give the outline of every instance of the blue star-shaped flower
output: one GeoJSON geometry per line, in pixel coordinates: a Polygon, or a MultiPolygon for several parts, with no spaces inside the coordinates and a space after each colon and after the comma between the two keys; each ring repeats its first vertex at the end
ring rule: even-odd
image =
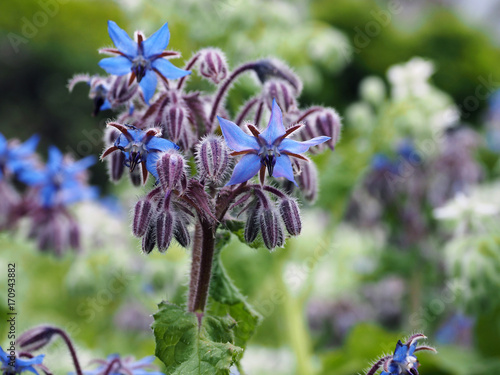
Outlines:
{"type": "Polygon", "coordinates": [[[92,155],[75,162],[70,162],[64,159],[63,155],[58,148],[51,146],[49,149],[49,156],[45,168],[41,169],[30,168],[23,169],[19,176],[20,180],[26,184],[34,187],[38,189],[42,207],[53,207],[59,205],[67,205],[82,200],[95,198],[97,195],[97,188],[85,185],[80,178],[82,172],[95,163],[95,159],[92,155]]]}
{"type": "Polygon", "coordinates": [[[2,179],[6,169],[13,173],[18,173],[29,164],[29,160],[36,148],[39,141],[39,136],[36,134],[23,143],[16,145],[10,144],[4,136],[0,132],[0,180],[2,179]]]}
{"type": "Polygon", "coordinates": [[[191,73],[191,72],[176,67],[163,57],[171,57],[178,56],[177,52],[168,51],[164,51],[169,42],[170,34],[167,22],[151,36],[145,40],[141,33],[137,33],[137,40],[135,43],[114,21],[108,21],[108,30],[110,37],[117,48],[109,48],[101,49],[100,52],[107,53],[116,54],[120,56],[102,59],[98,65],[108,73],[121,76],[132,72],[130,83],[136,77],[143,91],[145,101],[148,103],[155,91],[157,84],[157,78],[155,72],[165,79],[175,79],[183,77],[191,73]]]}
{"type": "Polygon", "coordinates": [[[270,176],[277,177],[284,177],[295,184],[290,156],[305,160],[309,160],[299,154],[306,152],[312,146],[328,141],[331,137],[321,136],[307,141],[301,142],[286,138],[304,125],[295,125],[286,130],[283,125],[282,114],[281,110],[273,98],[271,117],[267,128],[261,133],[252,125],[248,125],[248,129],[252,132],[253,136],[246,134],[242,129],[232,122],[219,117],[218,118],[227,145],[234,151],[231,155],[244,155],[235,168],[232,176],[227,185],[242,183],[250,179],[260,170],[260,178],[262,185],[264,180],[266,166],[270,176]]]}
{"type": "Polygon", "coordinates": [[[131,125],[114,123],[110,123],[107,125],[113,127],[121,132],[120,136],[116,139],[114,145],[105,150],[100,159],[102,159],[113,152],[119,150],[124,153],[125,157],[124,164],[133,172],[137,165],[141,164],[143,177],[143,183],[147,182],[148,171],[158,180],[157,165],[156,164],[161,153],[171,149],[179,150],[179,146],[168,140],[160,137],[161,133],[158,129],[152,128],[145,131],[139,129],[131,125]]]}
{"type": "Polygon", "coordinates": [[[417,341],[426,337],[422,334],[415,334],[409,338],[408,342],[404,344],[399,340],[397,343],[396,348],[393,355],[386,356],[377,361],[367,373],[367,375],[374,375],[381,367],[383,370],[380,375],[419,375],[417,368],[420,365],[414,353],[423,350],[436,352],[436,350],[429,346],[417,346],[417,341]]]}
{"type": "Polygon", "coordinates": [[[3,374],[20,374],[24,372],[30,372],[38,375],[39,374],[33,366],[35,365],[39,365],[43,362],[44,355],[39,355],[33,358],[29,359],[24,359],[16,358],[14,362],[14,366],[10,365],[11,360],[9,355],[0,347],[0,357],[1,369],[3,374]]]}
{"type": "Polygon", "coordinates": [[[84,375],[102,375],[106,374],[113,375],[165,375],[161,372],[155,371],[149,371],[154,369],[153,362],[155,358],[154,356],[149,356],[137,361],[133,357],[129,357],[122,359],[118,354],[108,355],[107,360],[96,360],[100,365],[97,369],[89,371],[84,371],[84,375]]]}

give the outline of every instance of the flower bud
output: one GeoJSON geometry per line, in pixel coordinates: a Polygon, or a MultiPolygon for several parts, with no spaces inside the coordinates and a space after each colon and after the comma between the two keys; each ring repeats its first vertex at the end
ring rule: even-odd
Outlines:
{"type": "Polygon", "coordinates": [[[171,212],[163,212],[159,214],[156,220],[156,237],[158,249],[161,252],[165,252],[170,245],[173,235],[173,216],[171,212]]]}
{"type": "Polygon", "coordinates": [[[140,168],[135,168],[134,170],[129,173],[130,179],[133,185],[137,187],[142,185],[142,178],[140,172],[140,168]]]}
{"type": "Polygon", "coordinates": [[[258,217],[260,229],[264,243],[268,249],[272,250],[274,248],[283,245],[284,241],[284,236],[282,227],[277,214],[274,209],[269,208],[267,209],[261,208],[258,217]]]}
{"type": "Polygon", "coordinates": [[[197,148],[196,161],[201,175],[205,178],[213,182],[218,182],[223,178],[227,170],[229,163],[229,153],[225,143],[221,137],[210,135],[200,142],[197,148]]]}
{"type": "Polygon", "coordinates": [[[177,241],[181,246],[186,247],[189,245],[191,239],[190,236],[189,232],[187,228],[187,223],[188,222],[181,218],[178,218],[175,222],[174,236],[177,241]]]}
{"type": "Polygon", "coordinates": [[[259,233],[258,212],[258,210],[254,208],[255,209],[250,209],[247,215],[247,220],[245,226],[244,237],[246,242],[248,243],[252,243],[256,238],[259,233]]]}
{"type": "Polygon", "coordinates": [[[302,226],[299,208],[297,203],[295,200],[286,198],[281,201],[279,209],[280,209],[280,213],[288,233],[293,236],[296,236],[300,234],[302,226]]]}
{"type": "Polygon", "coordinates": [[[27,331],[20,335],[16,342],[18,347],[24,351],[31,352],[41,349],[49,343],[55,333],[57,333],[57,328],[52,327],[48,326],[38,326],[27,331]]]}
{"type": "Polygon", "coordinates": [[[298,184],[301,189],[305,199],[312,202],[316,199],[318,190],[317,173],[318,173],[314,163],[302,161],[300,163],[301,173],[297,176],[297,180],[298,184]]]}
{"type": "Polygon", "coordinates": [[[145,235],[149,227],[151,218],[153,213],[153,207],[150,201],[145,199],[142,199],[137,202],[134,209],[134,213],[132,229],[133,234],[137,237],[141,237],[145,235]]]}
{"type": "Polygon", "coordinates": [[[200,74],[206,78],[210,79],[213,83],[218,84],[226,78],[228,70],[226,59],[224,54],[221,50],[213,48],[208,48],[201,51],[200,61],[200,74]]]}
{"type": "Polygon", "coordinates": [[[108,156],[108,168],[111,181],[116,182],[120,180],[123,174],[125,167],[124,163],[125,161],[125,154],[121,152],[115,152],[108,156]]]}
{"type": "Polygon", "coordinates": [[[294,90],[288,82],[281,80],[274,79],[268,81],[264,84],[263,93],[265,102],[270,110],[272,109],[272,103],[274,98],[278,105],[285,114],[292,108],[296,107],[296,101],[294,95],[294,90]]]}
{"type": "Polygon", "coordinates": [[[163,122],[167,138],[176,143],[180,140],[184,130],[183,128],[186,127],[185,121],[187,120],[187,110],[177,101],[170,104],[164,109],[163,114],[163,122]]]}
{"type": "Polygon", "coordinates": [[[167,189],[174,190],[180,185],[181,179],[185,178],[185,162],[183,157],[178,153],[174,151],[169,151],[162,154],[159,159],[157,163],[157,169],[158,175],[162,186],[166,191],[167,189]]]}
{"type": "Polygon", "coordinates": [[[329,147],[334,150],[336,144],[340,138],[340,134],[342,126],[340,117],[337,112],[329,108],[325,108],[316,118],[316,127],[319,134],[330,137],[331,139],[325,143],[329,147]]]}
{"type": "Polygon", "coordinates": [[[142,239],[142,249],[145,254],[149,254],[154,248],[156,244],[155,230],[155,226],[149,226],[145,234],[142,239]]]}

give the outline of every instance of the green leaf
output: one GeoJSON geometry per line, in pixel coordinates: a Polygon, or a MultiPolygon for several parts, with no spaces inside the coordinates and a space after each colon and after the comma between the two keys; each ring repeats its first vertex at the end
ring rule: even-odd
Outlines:
{"type": "Polygon", "coordinates": [[[166,365],[166,373],[170,375],[229,375],[231,366],[241,357],[243,349],[234,345],[234,338],[233,329],[236,323],[231,317],[215,317],[205,314],[199,327],[197,314],[184,311],[181,307],[164,302],[159,305],[159,312],[153,315],[155,320],[152,326],[156,342],[156,356],[166,365]]]}
{"type": "Polygon", "coordinates": [[[223,316],[229,316],[237,322],[233,329],[235,337],[235,344],[240,347],[245,348],[247,342],[253,334],[261,318],[257,312],[248,303],[244,297],[232,282],[224,268],[221,259],[220,254],[222,250],[230,241],[230,233],[225,232],[218,238],[215,251],[210,288],[210,308],[209,310],[212,315],[223,316]]]}

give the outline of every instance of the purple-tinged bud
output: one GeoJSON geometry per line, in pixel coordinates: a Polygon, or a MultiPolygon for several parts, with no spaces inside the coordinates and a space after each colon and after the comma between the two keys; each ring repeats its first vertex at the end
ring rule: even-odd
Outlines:
{"type": "Polygon", "coordinates": [[[178,218],[175,222],[174,236],[177,241],[180,245],[184,247],[188,247],[190,243],[191,239],[189,232],[187,228],[187,222],[181,218],[178,218]]]}
{"type": "Polygon", "coordinates": [[[226,59],[224,54],[221,50],[214,48],[208,48],[201,51],[200,61],[200,73],[203,77],[207,78],[213,82],[213,83],[218,84],[222,81],[227,77],[228,69],[226,59]]]}
{"type": "Polygon", "coordinates": [[[297,177],[297,181],[300,188],[304,196],[304,198],[311,202],[312,202],[317,198],[318,188],[318,173],[314,163],[303,161],[299,161],[300,165],[301,173],[297,177]]]}
{"type": "Polygon", "coordinates": [[[258,218],[260,229],[265,246],[270,250],[274,249],[275,247],[282,246],[284,242],[284,236],[282,227],[279,219],[277,214],[274,209],[270,208],[266,209],[262,208],[259,211],[258,218]]]}
{"type": "Polygon", "coordinates": [[[302,227],[300,212],[297,202],[295,200],[286,198],[282,200],[279,207],[281,216],[282,218],[288,233],[293,236],[296,236],[300,234],[302,227]]]}
{"type": "Polygon", "coordinates": [[[212,182],[218,182],[224,178],[229,164],[229,152],[224,141],[221,137],[210,135],[200,142],[197,148],[196,159],[198,168],[202,177],[212,182]]]}
{"type": "Polygon", "coordinates": [[[145,234],[142,239],[142,250],[145,254],[149,254],[154,248],[156,244],[155,230],[155,226],[149,226],[145,234]]]}
{"type": "Polygon", "coordinates": [[[133,185],[137,187],[141,186],[142,184],[142,179],[140,171],[140,168],[136,168],[129,173],[130,179],[133,185]]]}
{"type": "Polygon", "coordinates": [[[268,81],[264,84],[263,93],[264,99],[270,111],[272,108],[273,99],[275,99],[278,105],[285,114],[297,106],[297,104],[294,95],[294,90],[292,86],[287,82],[282,80],[273,79],[268,81]]]}
{"type": "Polygon", "coordinates": [[[170,150],[161,155],[157,163],[157,170],[160,182],[163,188],[166,190],[168,189],[173,190],[180,186],[181,186],[181,180],[185,179],[185,163],[184,159],[180,153],[170,150]]]}
{"type": "Polygon", "coordinates": [[[156,237],[158,249],[161,252],[165,252],[170,245],[173,235],[174,220],[173,216],[171,212],[163,212],[159,214],[156,220],[156,237]]]}
{"type": "Polygon", "coordinates": [[[315,124],[318,134],[321,135],[330,137],[331,139],[325,143],[330,149],[334,150],[336,144],[339,140],[342,126],[340,117],[336,111],[330,108],[325,108],[316,118],[315,124]]]}
{"type": "Polygon", "coordinates": [[[163,114],[163,122],[167,138],[176,143],[180,140],[184,132],[186,126],[187,118],[188,113],[186,108],[177,101],[170,104],[164,109],[163,114]]]}
{"type": "Polygon", "coordinates": [[[122,152],[115,152],[108,156],[108,166],[110,178],[112,182],[116,182],[120,180],[123,174],[125,167],[125,154],[122,152]]]}
{"type": "Polygon", "coordinates": [[[58,329],[53,327],[47,326],[38,326],[27,331],[20,335],[16,342],[18,347],[24,351],[31,352],[38,350],[42,348],[48,344],[51,340],[54,334],[58,333],[58,329]]]}
{"type": "Polygon", "coordinates": [[[244,236],[245,240],[247,243],[251,243],[255,240],[259,233],[258,209],[254,208],[255,209],[250,209],[247,215],[247,220],[245,226],[244,236]]]}
{"type": "Polygon", "coordinates": [[[153,207],[150,201],[145,199],[140,199],[136,204],[134,209],[134,213],[132,229],[133,234],[137,237],[141,237],[145,235],[150,225],[150,221],[153,213],[153,207]]]}

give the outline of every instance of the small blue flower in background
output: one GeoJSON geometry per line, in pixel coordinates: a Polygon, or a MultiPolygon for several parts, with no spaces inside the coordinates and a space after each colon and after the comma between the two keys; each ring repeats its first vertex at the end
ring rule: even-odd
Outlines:
{"type": "Polygon", "coordinates": [[[413,143],[410,139],[405,139],[399,143],[397,148],[397,152],[399,156],[400,156],[404,159],[412,164],[417,164],[421,162],[421,158],[416,149],[413,143]]]}
{"type": "Polygon", "coordinates": [[[19,179],[26,184],[34,187],[38,189],[42,207],[54,207],[58,205],[67,205],[85,199],[94,199],[97,195],[97,189],[84,184],[81,178],[81,174],[89,167],[95,163],[95,159],[92,155],[75,162],[66,161],[63,155],[58,148],[51,146],[49,149],[49,156],[46,166],[41,170],[33,167],[23,169],[19,175],[19,179]]]}
{"type": "Polygon", "coordinates": [[[192,73],[176,67],[163,57],[177,57],[178,53],[170,51],[164,51],[169,42],[170,34],[167,22],[156,32],[145,40],[141,33],[137,33],[137,40],[135,43],[114,21],[108,21],[108,30],[110,37],[117,48],[105,48],[100,50],[101,53],[107,53],[119,55],[114,57],[102,59],[99,64],[107,73],[120,76],[125,74],[132,73],[129,83],[136,77],[143,91],[145,101],[148,103],[155,91],[157,84],[157,79],[156,74],[158,74],[164,79],[177,79],[192,73]]]}
{"type": "Polygon", "coordinates": [[[13,173],[17,173],[28,165],[30,165],[30,159],[33,155],[39,141],[39,135],[34,135],[23,143],[17,144],[10,144],[4,136],[0,133],[0,181],[7,170],[13,173]]]}
{"type": "Polygon", "coordinates": [[[161,153],[171,149],[179,150],[179,147],[175,143],[160,137],[161,133],[158,129],[154,128],[147,129],[146,131],[141,130],[131,125],[114,123],[110,123],[107,125],[113,127],[121,132],[120,136],[116,139],[114,145],[105,150],[100,159],[102,159],[113,152],[119,150],[125,154],[125,165],[133,172],[137,165],[141,164],[143,177],[143,183],[147,182],[148,171],[158,180],[157,165],[156,164],[161,153]]]}
{"type": "Polygon", "coordinates": [[[377,153],[372,157],[371,162],[371,168],[376,171],[387,171],[393,173],[397,173],[397,166],[395,162],[391,160],[388,156],[382,153],[377,153]]]}
{"type": "Polygon", "coordinates": [[[34,367],[36,365],[41,365],[44,357],[44,355],[39,355],[33,358],[28,359],[24,359],[16,358],[14,367],[9,365],[11,360],[9,355],[0,347],[0,358],[2,374],[12,375],[19,374],[26,372],[30,372],[38,375],[39,374],[34,367]]]}
{"type": "Polygon", "coordinates": [[[137,361],[132,357],[121,358],[117,353],[112,355],[108,356],[106,360],[98,360],[92,361],[101,365],[97,369],[89,371],[84,371],[84,375],[158,375],[164,375],[162,372],[154,371],[157,367],[152,364],[155,358],[154,356],[149,356],[137,361]]]}
{"type": "Polygon", "coordinates": [[[299,154],[306,152],[312,146],[328,141],[331,137],[321,136],[307,141],[301,142],[286,138],[304,125],[296,125],[284,130],[281,110],[273,98],[271,117],[267,127],[261,134],[253,125],[248,125],[248,129],[252,132],[253,136],[246,134],[242,129],[232,122],[218,117],[222,132],[227,144],[233,151],[232,156],[244,155],[235,168],[232,176],[227,185],[242,183],[250,179],[260,170],[260,180],[263,185],[265,174],[266,167],[269,175],[275,177],[284,177],[295,184],[290,156],[305,160],[309,160],[299,154]]]}
{"type": "Polygon", "coordinates": [[[383,370],[380,375],[419,375],[417,368],[419,363],[415,354],[416,352],[424,350],[429,351],[436,352],[436,350],[429,346],[417,346],[417,341],[427,337],[422,334],[415,334],[409,338],[409,340],[404,344],[399,340],[396,345],[396,348],[393,355],[386,356],[378,360],[367,373],[366,375],[374,375],[381,367],[383,370]]]}

